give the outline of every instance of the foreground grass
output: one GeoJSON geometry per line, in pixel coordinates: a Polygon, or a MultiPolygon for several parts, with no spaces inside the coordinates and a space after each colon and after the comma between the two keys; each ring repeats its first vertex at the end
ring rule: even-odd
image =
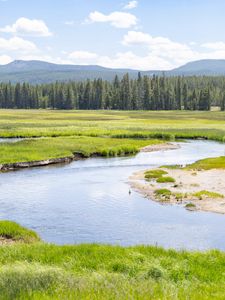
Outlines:
{"type": "Polygon", "coordinates": [[[14,143],[6,143],[0,144],[0,164],[3,164],[19,162],[26,162],[44,160],[51,158],[71,157],[75,154],[82,154],[82,156],[87,157],[93,155],[106,156],[104,157],[113,156],[129,155],[137,153],[142,147],[153,144],[162,143],[162,141],[153,139],[151,140],[141,140],[123,139],[92,137],[74,137],[43,138],[37,139],[30,139],[14,143]]]}
{"type": "Polygon", "coordinates": [[[165,250],[159,247],[147,246],[125,247],[89,244],[72,246],[59,246],[40,242],[38,236],[33,232],[24,228],[13,222],[0,221],[0,236],[10,237],[15,240],[20,239],[31,244],[19,243],[0,246],[0,299],[8,300],[21,299],[115,299],[197,299],[224,299],[225,295],[224,287],[225,277],[225,253],[215,250],[202,253],[170,250],[165,250]]]}
{"type": "Polygon", "coordinates": [[[9,246],[0,246],[0,299],[105,299],[197,299],[224,299],[225,295],[224,287],[225,277],[225,254],[218,251],[211,251],[204,253],[167,250],[157,247],[145,246],[129,247],[125,248],[117,246],[95,245],[60,246],[38,243],[33,244],[16,244],[9,246]]]}

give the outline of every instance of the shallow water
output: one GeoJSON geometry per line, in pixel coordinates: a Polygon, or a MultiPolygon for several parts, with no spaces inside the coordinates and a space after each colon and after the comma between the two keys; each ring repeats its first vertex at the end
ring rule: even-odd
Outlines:
{"type": "Polygon", "coordinates": [[[0,143],[13,143],[23,140],[22,138],[0,138],[0,143]]]}
{"type": "Polygon", "coordinates": [[[190,212],[179,206],[161,205],[144,198],[136,192],[129,193],[128,177],[136,171],[168,164],[187,164],[202,158],[225,155],[225,144],[207,141],[191,141],[187,143],[181,143],[181,149],[148,153],[140,153],[134,157],[118,158],[95,158],[74,162],[70,164],[36,168],[0,174],[0,218],[13,220],[38,232],[45,241],[61,244],[76,243],[92,243],[90,242],[125,245],[148,244],[175,248],[198,249],[205,249],[216,248],[225,250],[225,216],[220,214],[201,212],[190,212]]]}

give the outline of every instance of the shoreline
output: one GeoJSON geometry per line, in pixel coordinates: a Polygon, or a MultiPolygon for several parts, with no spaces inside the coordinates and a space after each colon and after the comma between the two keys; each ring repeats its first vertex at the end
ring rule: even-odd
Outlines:
{"type": "Polygon", "coordinates": [[[191,170],[175,169],[160,168],[160,170],[166,171],[168,176],[174,178],[175,183],[159,183],[153,179],[149,181],[145,181],[145,171],[140,171],[133,174],[129,179],[129,183],[132,189],[133,189],[147,198],[163,205],[181,205],[186,209],[192,211],[201,211],[225,214],[225,182],[223,182],[223,178],[225,178],[225,170],[220,170],[216,169],[196,171],[191,170]],[[163,197],[157,196],[156,191],[159,190],[168,190],[171,194],[167,197],[163,197]]]}
{"type": "MultiPolygon", "coordinates": [[[[97,153],[93,153],[88,157],[87,157],[81,153],[76,153],[72,156],[59,158],[52,158],[44,160],[25,162],[18,162],[12,163],[0,164],[0,172],[5,172],[18,170],[23,169],[39,167],[57,164],[71,163],[71,162],[89,158],[100,157],[105,157],[97,153]]],[[[139,152],[150,152],[166,150],[172,150],[179,149],[181,145],[178,145],[170,143],[161,143],[163,144],[159,144],[151,145],[141,148],[139,152]]]]}

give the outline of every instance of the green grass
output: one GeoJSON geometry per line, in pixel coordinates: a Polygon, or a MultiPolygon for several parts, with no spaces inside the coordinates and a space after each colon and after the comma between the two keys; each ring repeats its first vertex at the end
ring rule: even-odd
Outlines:
{"type": "Polygon", "coordinates": [[[145,179],[156,179],[162,177],[164,175],[169,174],[166,171],[157,169],[155,170],[149,170],[145,172],[145,179]]]}
{"type": "Polygon", "coordinates": [[[0,144],[0,163],[22,162],[55,158],[73,155],[73,153],[80,152],[87,156],[94,154],[109,156],[133,154],[137,152],[141,147],[152,143],[152,139],[156,144],[161,140],[172,140],[182,138],[202,138],[223,141],[225,140],[225,112],[197,112],[175,111],[157,111],[153,112],[135,111],[66,111],[36,110],[0,110],[0,137],[41,137],[46,139],[19,142],[13,145],[0,144]]]}
{"type": "Polygon", "coordinates": [[[192,203],[188,203],[184,206],[187,208],[196,208],[196,205],[192,203]]]}
{"type": "Polygon", "coordinates": [[[140,246],[123,248],[118,246],[94,245],[60,246],[38,243],[28,245],[22,244],[0,247],[0,299],[8,300],[21,299],[102,299],[172,299],[224,299],[225,261],[225,254],[219,251],[199,252],[193,252],[169,250],[151,246],[140,246]]]}
{"type": "Polygon", "coordinates": [[[224,195],[220,194],[220,193],[208,191],[207,190],[204,190],[197,192],[193,194],[193,196],[199,198],[200,200],[206,198],[211,198],[215,199],[220,198],[224,198],[224,195]]]}
{"type": "Polygon", "coordinates": [[[158,189],[154,191],[154,194],[158,197],[169,197],[173,194],[172,193],[170,190],[166,189],[158,189]]]}
{"type": "Polygon", "coordinates": [[[96,137],[78,137],[73,137],[42,138],[38,139],[30,139],[13,143],[6,143],[0,144],[0,163],[2,164],[19,162],[23,162],[45,160],[51,158],[71,157],[75,154],[81,154],[85,157],[90,157],[91,155],[108,156],[116,156],[129,155],[137,153],[139,149],[147,145],[160,143],[163,141],[155,140],[145,140],[119,139],[96,137]]]}
{"type": "Polygon", "coordinates": [[[0,110],[0,137],[40,137],[44,136],[48,137],[81,135],[92,136],[108,136],[126,138],[161,138],[165,139],[184,138],[203,138],[223,141],[225,136],[225,112],[212,112],[162,111],[70,111],[32,110],[0,110]]]}
{"type": "Polygon", "coordinates": [[[8,221],[0,221],[0,237],[2,238],[9,239],[15,241],[19,241],[28,243],[31,242],[39,241],[39,238],[37,234],[33,231],[27,229],[14,222],[8,221]]]}
{"type": "Polygon", "coordinates": [[[164,176],[166,177],[160,177],[155,181],[158,183],[175,183],[175,179],[169,176],[164,176]]]}
{"type": "Polygon", "coordinates": [[[209,158],[201,160],[198,161],[192,164],[187,166],[185,169],[190,170],[202,170],[219,169],[225,169],[225,156],[221,156],[223,157],[209,158]]]}
{"type": "MultiPolygon", "coordinates": [[[[39,243],[26,244],[22,243],[0,246],[0,299],[6,300],[23,299],[145,299],[172,299],[224,299],[225,265],[225,254],[219,251],[201,252],[193,252],[166,250],[158,247],[146,246],[129,247],[125,248],[117,246],[95,245],[60,246],[39,243]]],[[[160,142],[158,139],[171,140],[178,138],[202,138],[220,141],[225,141],[225,114],[221,112],[154,112],[80,111],[0,110],[0,137],[46,137],[41,139],[21,141],[15,144],[0,144],[0,163],[11,163],[21,161],[32,161],[71,156],[76,152],[88,157],[94,154],[108,156],[135,154],[141,147],[160,142]]],[[[36,234],[13,223],[1,222],[0,229],[3,237],[26,242],[40,240],[36,234]]],[[[164,197],[171,197],[171,191],[164,189],[155,191],[156,195],[164,197]]]]}

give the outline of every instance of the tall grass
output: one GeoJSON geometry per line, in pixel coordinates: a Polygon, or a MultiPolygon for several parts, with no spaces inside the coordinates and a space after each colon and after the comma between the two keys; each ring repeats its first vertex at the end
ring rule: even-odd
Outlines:
{"type": "Polygon", "coordinates": [[[209,299],[224,299],[225,254],[218,251],[211,251],[206,253],[166,250],[157,247],[145,246],[130,247],[126,248],[100,245],[57,246],[38,243],[40,244],[4,246],[0,247],[0,299],[102,299],[209,299]]]}

